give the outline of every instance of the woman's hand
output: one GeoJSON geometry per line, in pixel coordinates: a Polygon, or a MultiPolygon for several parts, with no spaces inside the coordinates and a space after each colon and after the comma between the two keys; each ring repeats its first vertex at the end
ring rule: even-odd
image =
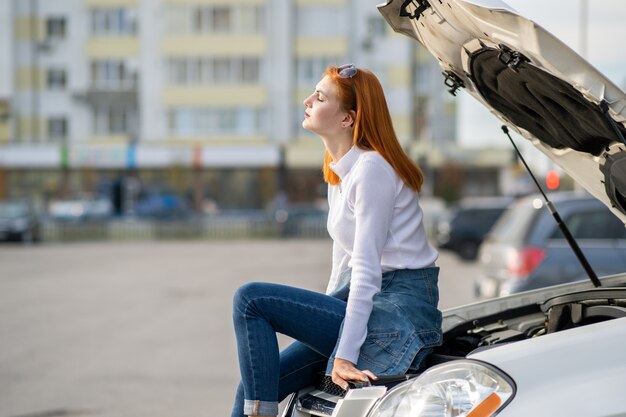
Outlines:
{"type": "Polygon", "coordinates": [[[332,372],[332,381],[345,390],[349,388],[348,381],[362,381],[364,382],[378,379],[371,371],[367,370],[362,371],[356,368],[352,362],[339,358],[335,358],[334,360],[332,372]]]}

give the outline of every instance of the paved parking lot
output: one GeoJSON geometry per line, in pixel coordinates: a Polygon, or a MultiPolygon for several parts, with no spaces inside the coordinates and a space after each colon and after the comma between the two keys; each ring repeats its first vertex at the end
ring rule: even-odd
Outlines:
{"type": "MultiPolygon", "coordinates": [[[[330,242],[326,240],[246,241],[226,241],[54,244],[35,246],[0,246],[0,417],[87,416],[174,417],[227,416],[230,410],[233,390],[238,378],[234,342],[231,328],[230,305],[233,292],[241,284],[251,280],[267,280],[323,291],[330,269],[330,242]]],[[[442,269],[440,280],[442,309],[472,301],[472,282],[476,272],[475,264],[461,263],[454,255],[442,253],[439,263],[442,269]]]]}

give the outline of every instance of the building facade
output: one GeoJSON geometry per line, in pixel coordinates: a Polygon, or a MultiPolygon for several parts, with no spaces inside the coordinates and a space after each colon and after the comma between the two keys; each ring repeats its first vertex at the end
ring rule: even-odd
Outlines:
{"type": "Polygon", "coordinates": [[[266,208],[282,190],[294,202],[308,202],[324,196],[320,170],[324,145],[301,128],[303,102],[328,64],[354,63],[372,69],[382,81],[400,141],[415,159],[432,147],[455,143],[455,104],[443,89],[439,66],[411,41],[391,31],[373,5],[356,0],[242,0],[235,2],[224,0],[8,0],[0,3],[0,78],[0,198],[29,197],[45,201],[106,192],[116,180],[132,177],[146,187],[165,188],[188,196],[199,208],[206,199],[223,208],[266,208]]]}

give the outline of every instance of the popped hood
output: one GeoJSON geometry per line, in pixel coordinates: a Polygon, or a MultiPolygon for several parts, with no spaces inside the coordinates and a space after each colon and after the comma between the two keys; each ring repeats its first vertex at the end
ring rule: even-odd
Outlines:
{"type": "Polygon", "coordinates": [[[605,203],[626,225],[626,94],[575,52],[540,26],[520,15],[504,2],[497,0],[391,0],[377,8],[394,30],[418,41],[433,54],[441,66],[445,83],[454,95],[459,88],[465,90],[484,105],[505,124],[517,132],[550,158],[589,192],[605,203]]]}

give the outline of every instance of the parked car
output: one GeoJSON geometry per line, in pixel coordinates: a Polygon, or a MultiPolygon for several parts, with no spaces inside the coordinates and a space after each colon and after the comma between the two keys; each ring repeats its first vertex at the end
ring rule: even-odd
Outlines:
{"type": "Polygon", "coordinates": [[[384,378],[370,386],[343,391],[322,376],[316,385],[304,388],[288,398],[282,417],[332,416],[337,417],[403,417],[426,416],[492,417],[567,416],[625,416],[626,406],[622,401],[626,388],[622,382],[626,369],[623,353],[626,337],[626,273],[604,279],[605,288],[594,288],[589,281],[561,285],[485,301],[443,311],[443,343],[429,355],[418,373],[384,378]]]}
{"type": "Polygon", "coordinates": [[[437,243],[439,248],[451,250],[466,260],[475,260],[480,246],[485,236],[491,229],[500,216],[511,202],[513,198],[501,197],[494,197],[490,198],[475,198],[465,199],[449,210],[438,223],[437,232],[437,243]]]}
{"type": "Polygon", "coordinates": [[[78,199],[56,200],[50,202],[48,206],[48,215],[51,220],[70,223],[88,221],[98,221],[105,220],[111,217],[113,213],[113,209],[111,203],[108,199],[100,198],[91,199],[90,198],[78,199]]]}
{"type": "Polygon", "coordinates": [[[186,199],[174,193],[168,192],[150,192],[141,196],[134,206],[134,212],[136,216],[161,220],[166,220],[183,219],[190,216],[192,212],[186,199]]]}
{"type": "MultiPolygon", "coordinates": [[[[626,416],[626,396],[624,348],[626,344],[626,272],[597,281],[589,280],[541,288],[443,311],[443,342],[426,360],[417,374],[400,376],[367,386],[341,391],[324,379],[320,385],[300,390],[289,399],[283,415],[293,417],[325,416],[344,417],[488,417],[557,416],[580,417],[626,416]]],[[[565,45],[538,25],[526,19],[503,2],[496,0],[466,0],[423,1],[390,0],[379,8],[385,19],[395,31],[411,37],[434,55],[442,67],[446,86],[453,94],[463,89],[480,101],[497,117],[549,157],[606,207],[618,220],[614,229],[623,230],[626,220],[626,182],[624,178],[626,159],[626,94],[565,45]]],[[[570,262],[561,260],[560,275],[570,262]]],[[[581,220],[596,222],[590,215],[581,220]]]]}
{"type": "MultiPolygon", "coordinates": [[[[534,195],[517,201],[505,212],[487,237],[481,248],[480,257],[481,276],[476,285],[478,297],[490,297],[505,295],[542,287],[587,279],[587,275],[544,203],[540,195],[534,195]]],[[[561,217],[578,243],[587,259],[598,276],[606,276],[626,271],[626,229],[620,220],[603,204],[592,196],[573,193],[558,193],[550,196],[561,217]]]]}
{"type": "Polygon", "coordinates": [[[328,208],[309,204],[305,205],[297,205],[289,205],[286,209],[277,210],[274,214],[274,217],[281,227],[281,235],[284,237],[291,237],[298,236],[302,237],[327,236],[327,231],[326,226],[328,215],[328,208]]]}
{"type": "Polygon", "coordinates": [[[0,201],[0,241],[40,242],[42,233],[40,218],[32,206],[28,202],[19,200],[9,200],[7,201],[0,201]]]}

